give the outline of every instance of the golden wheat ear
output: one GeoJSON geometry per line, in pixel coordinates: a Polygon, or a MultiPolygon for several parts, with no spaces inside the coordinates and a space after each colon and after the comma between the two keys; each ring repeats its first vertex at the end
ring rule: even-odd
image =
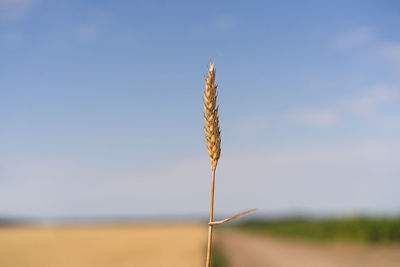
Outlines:
{"type": "Polygon", "coordinates": [[[211,162],[212,169],[216,169],[218,161],[220,156],[221,148],[220,149],[221,139],[219,126],[218,109],[216,104],[217,98],[217,86],[215,82],[215,72],[214,63],[210,62],[210,66],[207,74],[205,80],[205,85],[203,103],[204,111],[203,113],[205,121],[204,127],[205,131],[205,135],[207,147],[211,162]]]}

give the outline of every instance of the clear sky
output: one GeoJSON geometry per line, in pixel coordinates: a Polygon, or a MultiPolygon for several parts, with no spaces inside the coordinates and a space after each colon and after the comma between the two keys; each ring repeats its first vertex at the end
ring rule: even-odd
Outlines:
{"type": "Polygon", "coordinates": [[[162,215],[179,214],[207,215],[210,191],[210,165],[205,146],[201,98],[208,61],[216,56],[222,138],[222,151],[217,173],[215,213],[228,214],[256,207],[264,214],[300,211],[315,213],[400,213],[400,5],[398,1],[103,1],[0,0],[0,216],[32,216],[46,219],[62,216],[162,215]]]}

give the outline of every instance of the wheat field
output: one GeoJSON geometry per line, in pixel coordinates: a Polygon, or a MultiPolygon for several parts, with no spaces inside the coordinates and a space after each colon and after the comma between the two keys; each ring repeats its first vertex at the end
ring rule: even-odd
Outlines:
{"type": "Polygon", "coordinates": [[[205,260],[204,256],[207,228],[199,224],[193,223],[166,223],[160,224],[110,225],[85,226],[29,227],[6,227],[0,228],[0,267],[72,267],[101,267],[105,266],[122,267],[132,267],[136,266],[147,267],[157,267],[203,266],[205,260]]]}

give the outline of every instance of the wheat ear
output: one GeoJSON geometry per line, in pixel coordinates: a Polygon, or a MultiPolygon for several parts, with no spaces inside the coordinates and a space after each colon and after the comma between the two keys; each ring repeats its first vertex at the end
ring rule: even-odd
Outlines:
{"type": "Polygon", "coordinates": [[[220,146],[221,140],[219,125],[218,111],[218,107],[216,106],[217,94],[217,86],[215,82],[215,72],[214,63],[210,63],[210,67],[206,78],[203,103],[204,109],[203,113],[205,121],[204,127],[205,131],[205,135],[207,143],[208,152],[210,156],[212,170],[215,170],[220,156],[221,148],[220,146]]]}

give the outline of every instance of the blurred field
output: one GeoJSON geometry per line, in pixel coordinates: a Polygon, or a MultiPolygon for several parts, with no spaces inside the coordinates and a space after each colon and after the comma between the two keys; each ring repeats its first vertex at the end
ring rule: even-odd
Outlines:
{"type": "Polygon", "coordinates": [[[145,267],[192,266],[204,266],[204,252],[207,234],[207,229],[203,225],[192,223],[181,223],[177,224],[155,224],[95,226],[24,227],[0,227],[0,267],[9,267],[96,267],[110,266],[117,267],[128,267],[138,266],[145,267]]]}

